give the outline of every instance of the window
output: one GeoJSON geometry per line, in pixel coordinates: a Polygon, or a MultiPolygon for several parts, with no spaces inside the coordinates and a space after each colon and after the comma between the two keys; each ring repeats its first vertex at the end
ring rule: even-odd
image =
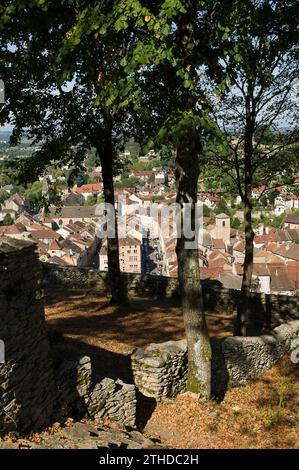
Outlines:
{"type": "Polygon", "coordinates": [[[225,221],[223,221],[222,224],[223,227],[225,227],[225,221]]]}

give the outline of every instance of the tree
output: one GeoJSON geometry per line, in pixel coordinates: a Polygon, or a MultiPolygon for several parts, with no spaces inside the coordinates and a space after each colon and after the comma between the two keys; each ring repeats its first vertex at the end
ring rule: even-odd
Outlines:
{"type": "Polygon", "coordinates": [[[88,170],[88,171],[92,171],[97,166],[98,162],[98,157],[96,152],[93,148],[89,153],[84,163],[88,170]]]}
{"type": "Polygon", "coordinates": [[[238,217],[234,217],[232,220],[231,225],[231,227],[235,229],[239,229],[241,225],[241,222],[239,218],[238,217]]]}
{"type": "Polygon", "coordinates": [[[10,214],[6,214],[3,219],[3,225],[6,226],[13,225],[14,223],[14,221],[10,214]]]}
{"type": "MultiPolygon", "coordinates": [[[[27,63],[32,46],[37,65],[34,75],[39,77],[38,96],[26,95],[26,108],[22,99],[20,108],[26,109],[26,114],[16,115],[17,131],[27,126],[35,136],[46,141],[35,163],[37,167],[43,156],[51,154],[51,159],[73,162],[78,169],[85,156],[85,149],[90,146],[90,135],[101,161],[105,201],[113,204],[113,165],[115,161],[115,150],[120,136],[127,136],[124,126],[133,127],[134,135],[139,142],[147,139],[149,148],[153,147],[148,137],[155,137],[156,141],[176,150],[177,201],[180,207],[179,229],[189,224],[185,209],[188,203],[191,207],[191,227],[195,228],[199,158],[202,153],[204,135],[214,130],[205,108],[206,101],[201,90],[200,67],[205,64],[216,80],[219,68],[217,64],[218,51],[209,48],[209,33],[214,24],[211,20],[214,12],[223,2],[216,1],[200,3],[194,0],[176,1],[163,0],[156,2],[132,0],[123,2],[86,2],[73,8],[73,1],[65,2],[61,5],[31,0],[30,5],[41,6],[46,14],[38,10],[38,15],[25,16],[32,31],[32,21],[40,34],[34,34],[34,46],[30,36],[29,54],[23,50],[24,34],[16,51],[6,50],[7,55],[23,59],[14,61],[20,71],[24,71],[23,87],[28,81],[28,68],[32,77],[32,59],[27,63]],[[46,79],[56,94],[47,93],[47,107],[44,102],[45,90],[41,91],[40,84],[46,79]],[[61,77],[71,82],[71,89],[65,89],[66,80],[61,87],[61,77]],[[124,120],[124,111],[128,106],[130,111],[124,120]],[[28,106],[33,117],[28,121],[28,106]],[[55,134],[55,142],[48,137],[55,134]],[[49,120],[49,108],[53,117],[49,120]]],[[[189,362],[187,388],[209,398],[211,391],[211,348],[203,308],[197,248],[187,249],[188,243],[196,241],[196,236],[183,236],[176,241],[183,314],[185,320],[189,362]]],[[[118,243],[108,239],[109,272],[113,264],[115,268],[112,283],[119,277],[118,243]]],[[[12,29],[10,41],[17,36],[20,26],[19,17],[12,29]]],[[[13,76],[13,68],[8,73],[13,76]]],[[[16,90],[21,90],[18,82],[16,90]]]]}
{"type": "Polygon", "coordinates": [[[226,202],[224,198],[222,197],[219,201],[216,212],[217,214],[224,213],[228,214],[229,212],[229,210],[226,202]]]}
{"type": "Polygon", "coordinates": [[[92,206],[96,205],[97,201],[97,199],[93,194],[92,196],[91,194],[87,196],[84,202],[84,206],[92,206]]]}
{"type": "Polygon", "coordinates": [[[298,159],[294,144],[297,140],[297,133],[294,119],[297,106],[295,96],[298,71],[296,36],[296,10],[297,2],[285,0],[278,1],[264,0],[243,2],[236,1],[232,3],[231,13],[214,19],[221,22],[221,39],[226,55],[221,62],[224,74],[227,78],[227,84],[223,83],[217,90],[218,96],[217,100],[211,94],[211,100],[214,104],[214,117],[225,136],[220,146],[211,145],[207,164],[219,169],[230,176],[241,197],[244,214],[245,242],[245,257],[241,293],[234,334],[245,335],[249,332],[248,326],[249,298],[252,279],[254,236],[252,216],[253,206],[252,189],[263,184],[261,195],[268,189],[274,188],[284,183],[291,183],[294,168],[298,168],[298,159]],[[289,130],[276,131],[283,126],[289,130]]]}
{"type": "Polygon", "coordinates": [[[29,202],[30,209],[34,212],[37,213],[41,210],[43,204],[42,183],[43,182],[37,181],[36,181],[31,184],[30,185],[27,191],[26,196],[29,202]]]}
{"type": "Polygon", "coordinates": [[[0,204],[4,204],[2,203],[6,201],[4,200],[7,200],[10,196],[10,195],[6,190],[2,189],[0,189],[0,204]]]}
{"type": "Polygon", "coordinates": [[[79,171],[77,175],[74,177],[73,182],[75,184],[79,187],[83,186],[83,185],[88,183],[88,178],[84,171],[82,170],[80,171],[79,171]]]}
{"type": "Polygon", "coordinates": [[[127,188],[133,188],[139,186],[139,187],[143,187],[145,184],[145,183],[141,178],[133,176],[126,178],[122,178],[122,187],[127,188]]]}
{"type": "Polygon", "coordinates": [[[135,104],[134,111],[137,118],[134,122],[135,133],[144,154],[151,148],[166,147],[174,152],[177,193],[177,202],[180,208],[178,216],[178,231],[183,234],[177,238],[177,252],[179,281],[188,350],[188,366],[187,389],[207,397],[211,396],[211,347],[203,307],[196,233],[185,235],[184,227],[190,224],[195,231],[197,196],[197,185],[200,169],[199,160],[203,150],[203,140],[206,135],[217,130],[209,118],[207,110],[207,102],[202,91],[200,67],[206,67],[216,81],[221,79],[218,75],[218,50],[210,48],[209,35],[214,24],[211,18],[215,9],[219,8],[220,2],[199,2],[192,0],[180,1],[142,2],[134,1],[134,10],[126,7],[125,2],[121,2],[115,13],[118,17],[117,21],[123,21],[128,26],[133,19],[141,31],[136,42],[129,52],[125,66],[128,73],[135,74],[133,85],[135,104]],[[190,210],[189,215],[186,208],[189,204],[190,210]]]}
{"type": "Polygon", "coordinates": [[[203,204],[203,209],[202,207],[203,212],[203,216],[210,216],[211,214],[211,209],[205,204],[203,204]]]}
{"type": "MultiPolygon", "coordinates": [[[[96,2],[76,4],[70,0],[56,4],[50,1],[36,1],[12,5],[10,1],[2,2],[0,9],[0,24],[3,34],[1,40],[3,55],[0,72],[6,83],[6,102],[1,110],[0,119],[3,123],[9,121],[14,125],[12,141],[17,143],[24,133],[41,145],[41,150],[32,157],[21,161],[19,167],[20,179],[30,181],[43,171],[50,163],[59,166],[67,164],[73,168],[69,176],[70,182],[85,169],[83,163],[90,149],[94,148],[99,162],[101,163],[105,202],[114,206],[114,196],[113,175],[120,165],[117,156],[127,137],[127,123],[125,106],[117,106],[116,102],[119,94],[121,103],[126,76],[120,63],[130,41],[130,34],[118,33],[114,27],[106,28],[107,20],[113,11],[113,2],[102,2],[101,6],[96,2]]],[[[114,221],[115,238],[108,238],[108,264],[112,301],[120,303],[126,302],[126,294],[119,267],[119,256],[117,236],[117,220],[114,221]]]]}
{"type": "Polygon", "coordinates": [[[164,196],[162,195],[155,195],[151,197],[152,202],[154,202],[164,200],[164,196]]]}

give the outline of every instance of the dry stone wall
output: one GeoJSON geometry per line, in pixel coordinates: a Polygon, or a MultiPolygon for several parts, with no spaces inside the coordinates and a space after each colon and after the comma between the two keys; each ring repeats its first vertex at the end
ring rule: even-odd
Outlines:
{"type": "Polygon", "coordinates": [[[0,338],[5,344],[5,363],[0,364],[0,432],[18,429],[22,431],[26,429],[34,429],[49,422],[54,410],[53,396],[55,396],[56,389],[49,345],[45,327],[41,287],[41,271],[33,243],[15,240],[0,241],[0,338]]]}
{"type": "Polygon", "coordinates": [[[78,416],[87,415],[92,418],[106,418],[110,420],[115,421],[124,426],[134,427],[136,415],[136,387],[132,384],[127,384],[119,380],[115,380],[111,378],[106,378],[100,379],[96,377],[92,377],[92,368],[90,356],[83,356],[75,350],[64,346],[54,346],[53,351],[55,380],[59,391],[56,403],[58,410],[57,420],[73,415],[78,416]]]}
{"type": "MultiPolygon", "coordinates": [[[[274,365],[286,354],[290,352],[292,340],[299,336],[299,321],[295,320],[275,328],[271,334],[258,337],[230,337],[223,340],[212,340],[212,394],[218,398],[222,396],[228,388],[237,387],[247,384],[249,380],[256,378],[274,365]]],[[[133,375],[136,386],[142,394],[160,401],[167,397],[172,397],[185,390],[187,367],[187,347],[185,339],[180,341],[172,341],[160,344],[152,344],[145,349],[137,348],[133,353],[131,357],[133,375]]]]}
{"type": "Polygon", "coordinates": [[[223,352],[226,368],[229,378],[229,386],[233,387],[247,384],[249,380],[257,378],[261,374],[275,365],[283,356],[291,351],[291,342],[299,335],[299,320],[283,324],[273,330],[273,334],[263,335],[259,337],[228,337],[223,343],[223,352]]]}
{"type": "Polygon", "coordinates": [[[40,429],[54,421],[60,421],[70,416],[78,417],[86,415],[90,417],[99,417],[112,419],[123,425],[134,427],[136,414],[136,386],[108,378],[100,379],[92,376],[91,359],[67,347],[49,341],[44,314],[41,265],[35,251],[35,245],[29,242],[3,238],[0,242],[0,339],[5,348],[4,362],[0,364],[0,435],[13,430],[23,433],[40,429]]]}
{"type": "Polygon", "coordinates": [[[160,400],[166,397],[170,397],[175,396],[185,389],[185,385],[187,370],[187,364],[186,343],[185,339],[180,341],[171,341],[159,344],[151,344],[145,349],[137,348],[131,357],[132,369],[136,386],[144,396],[150,397],[154,397],[160,400]]]}
{"type": "MultiPolygon", "coordinates": [[[[265,327],[268,329],[271,324],[275,326],[289,320],[299,319],[299,296],[275,295],[268,295],[255,293],[251,293],[250,306],[250,317],[255,326],[261,329],[265,327]]],[[[99,271],[95,269],[60,266],[47,263],[42,263],[44,281],[45,287],[72,288],[97,290],[102,293],[108,291],[108,286],[107,273],[99,271]]],[[[122,273],[128,290],[129,295],[134,295],[146,297],[179,297],[178,283],[177,279],[158,276],[146,275],[146,276],[122,273]]],[[[236,311],[240,294],[240,291],[223,288],[220,282],[207,280],[202,282],[202,288],[204,308],[208,311],[219,312],[223,311],[228,312],[232,312],[236,311]]]]}

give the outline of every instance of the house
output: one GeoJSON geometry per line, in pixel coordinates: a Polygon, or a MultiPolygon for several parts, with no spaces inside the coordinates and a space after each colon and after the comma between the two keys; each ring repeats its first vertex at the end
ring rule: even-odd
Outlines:
{"type": "Polygon", "coordinates": [[[219,238],[212,238],[212,250],[217,250],[221,252],[221,253],[225,253],[226,249],[225,244],[223,239],[219,238]]]}
{"type": "Polygon", "coordinates": [[[78,194],[74,192],[70,191],[63,199],[63,205],[66,206],[70,206],[83,205],[84,203],[84,195],[82,194],[78,194]]]}
{"type": "Polygon", "coordinates": [[[166,171],[157,171],[155,175],[155,184],[158,186],[167,186],[168,184],[168,175],[166,171]]]}
{"type": "Polygon", "coordinates": [[[263,263],[254,263],[253,268],[253,274],[252,272],[253,279],[255,279],[258,286],[258,291],[262,293],[269,294],[271,293],[271,273],[269,269],[267,264],[263,263]]]}
{"type": "Polygon", "coordinates": [[[273,247],[271,251],[285,262],[285,264],[289,264],[292,261],[299,261],[299,245],[288,242],[290,243],[286,243],[277,245],[277,244],[273,247]]]}
{"type": "Polygon", "coordinates": [[[285,212],[286,210],[286,205],[283,201],[283,203],[280,202],[280,203],[275,204],[274,213],[277,217],[278,216],[285,212]]]}
{"type": "Polygon", "coordinates": [[[279,194],[274,201],[275,209],[274,208],[275,215],[279,215],[284,212],[288,210],[298,209],[299,207],[299,196],[292,194],[279,194]]]}
{"type": "Polygon", "coordinates": [[[80,195],[84,197],[84,199],[91,195],[96,196],[100,195],[102,193],[103,189],[103,184],[101,183],[95,183],[91,184],[85,184],[79,187],[74,187],[74,192],[78,195],[80,195]]]}
{"type": "MultiPolygon", "coordinates": [[[[15,224],[14,225],[6,226],[0,226],[0,237],[6,237],[19,239],[23,239],[25,238],[24,233],[26,230],[25,228],[21,228],[21,227],[15,224]]],[[[30,238],[30,234],[28,232],[27,234],[27,238],[30,238]]]]}
{"type": "Polygon", "coordinates": [[[299,214],[288,214],[284,222],[284,227],[287,228],[294,229],[298,229],[299,227],[299,214]]]}
{"type": "Polygon", "coordinates": [[[260,197],[261,197],[262,193],[264,193],[266,188],[264,187],[266,186],[258,186],[260,187],[253,188],[252,191],[252,198],[257,199],[260,197]]]}
{"type": "Polygon", "coordinates": [[[0,221],[1,219],[2,221],[6,214],[10,214],[13,219],[15,220],[20,214],[28,209],[28,203],[24,195],[19,193],[17,193],[13,195],[10,198],[3,202],[1,206],[0,217],[0,221]]]}
{"type": "Polygon", "coordinates": [[[293,209],[299,209],[299,196],[291,194],[290,194],[286,196],[286,204],[287,208],[292,210],[293,209]]]}
{"type": "Polygon", "coordinates": [[[50,207],[49,215],[53,220],[58,227],[61,227],[73,222],[80,221],[92,222],[92,220],[97,219],[96,212],[96,206],[66,206],[57,211],[56,207],[50,207]]]}
{"type": "MultiPolygon", "coordinates": [[[[118,242],[119,246],[119,251],[120,269],[122,272],[135,273],[141,273],[141,241],[129,235],[124,238],[120,238],[118,242]]],[[[107,239],[105,239],[101,247],[99,255],[99,269],[102,271],[107,271],[108,269],[107,239]]]]}
{"type": "Polygon", "coordinates": [[[233,245],[232,250],[233,258],[236,263],[243,263],[245,255],[245,243],[242,241],[238,241],[233,245]]]}
{"type": "Polygon", "coordinates": [[[147,183],[150,177],[155,175],[155,172],[152,170],[145,170],[141,171],[136,171],[132,172],[129,176],[131,177],[133,176],[139,178],[145,182],[146,183],[147,183]]]}
{"type": "Polygon", "coordinates": [[[208,193],[200,192],[197,196],[197,201],[202,204],[205,204],[208,208],[213,209],[215,209],[218,203],[220,198],[216,194],[212,193],[208,193]]]}
{"type": "Polygon", "coordinates": [[[298,284],[299,276],[299,265],[295,266],[268,266],[271,274],[271,293],[275,294],[288,295],[292,296],[298,294],[299,289],[299,282],[298,284]]]}
{"type": "Polygon", "coordinates": [[[64,254],[64,252],[60,243],[57,239],[54,239],[49,245],[47,248],[47,252],[50,256],[51,257],[62,258],[62,257],[64,254]]]}
{"type": "Polygon", "coordinates": [[[84,256],[84,254],[81,247],[74,243],[69,239],[64,240],[60,243],[64,253],[62,257],[60,258],[62,259],[69,265],[71,265],[81,267],[85,267],[86,265],[86,260],[84,256]]]}
{"type": "Polygon", "coordinates": [[[31,237],[36,240],[42,241],[43,243],[48,244],[50,245],[53,241],[60,238],[56,231],[46,228],[41,228],[43,229],[36,230],[32,230],[31,233],[31,237]]]}

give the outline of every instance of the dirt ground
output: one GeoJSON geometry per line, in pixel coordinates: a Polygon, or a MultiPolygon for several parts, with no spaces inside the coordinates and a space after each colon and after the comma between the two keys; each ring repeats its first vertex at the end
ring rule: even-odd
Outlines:
{"type": "MultiPolygon", "coordinates": [[[[184,394],[157,405],[148,402],[146,413],[143,417],[144,433],[149,437],[156,438],[164,445],[173,448],[299,448],[299,419],[298,415],[299,369],[286,358],[280,364],[246,387],[234,389],[226,393],[224,400],[220,403],[196,399],[188,394],[184,394]]],[[[120,308],[108,305],[106,298],[93,294],[77,291],[53,291],[46,295],[46,317],[50,330],[59,338],[61,334],[73,348],[75,347],[91,357],[93,370],[102,376],[115,377],[131,382],[129,354],[137,347],[144,347],[151,343],[182,339],[184,335],[183,318],[178,304],[174,300],[132,299],[130,306],[120,308]]],[[[210,335],[216,337],[230,336],[232,329],[232,316],[225,313],[208,313],[207,318],[210,335]]]]}
{"type": "MultiPolygon", "coordinates": [[[[142,299],[138,298],[130,299],[130,306],[120,307],[108,305],[107,298],[77,290],[67,292],[63,291],[48,291],[45,301],[46,305],[45,311],[47,320],[50,330],[64,335],[72,346],[83,351],[91,357],[93,369],[99,374],[111,377],[118,377],[128,381],[130,372],[129,356],[136,347],[144,347],[151,343],[158,343],[173,340],[178,340],[184,338],[184,326],[182,314],[177,301],[170,299],[142,299]]],[[[232,316],[224,313],[211,314],[206,315],[211,336],[220,337],[230,335],[232,330],[232,316]]]]}

